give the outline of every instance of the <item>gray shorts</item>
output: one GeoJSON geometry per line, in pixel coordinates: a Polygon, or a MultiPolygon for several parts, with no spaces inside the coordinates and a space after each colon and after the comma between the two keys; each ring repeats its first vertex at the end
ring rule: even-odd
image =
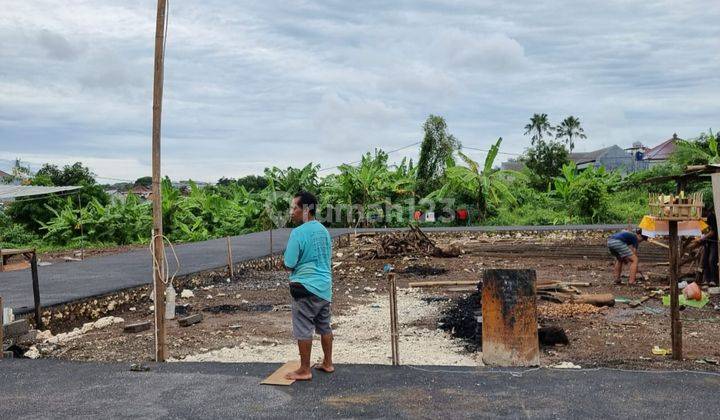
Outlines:
{"type": "Polygon", "coordinates": [[[634,254],[633,253],[629,246],[620,240],[612,238],[608,240],[608,247],[611,254],[618,259],[622,259],[630,257],[634,254]]]}
{"type": "Polygon", "coordinates": [[[311,296],[292,300],[292,315],[293,335],[296,340],[312,340],[313,336],[313,330],[320,335],[324,335],[332,333],[331,326],[331,303],[316,296],[311,296]]]}

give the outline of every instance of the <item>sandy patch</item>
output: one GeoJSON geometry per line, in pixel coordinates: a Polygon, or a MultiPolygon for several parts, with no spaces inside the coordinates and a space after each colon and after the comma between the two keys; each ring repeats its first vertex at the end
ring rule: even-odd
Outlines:
{"type": "MultiPolygon", "coordinates": [[[[442,308],[442,303],[422,301],[422,292],[402,288],[398,292],[398,317],[400,325],[400,356],[401,364],[423,365],[445,365],[474,366],[481,365],[481,353],[472,354],[464,350],[462,342],[435,328],[422,327],[423,322],[429,322],[433,324],[438,317],[442,308]]],[[[389,336],[389,305],[387,296],[373,295],[368,303],[353,308],[348,314],[334,317],[333,321],[335,338],[334,345],[334,362],[339,363],[374,364],[391,364],[391,354],[389,336]]],[[[296,343],[290,337],[282,342],[265,345],[242,343],[236,346],[188,356],[182,361],[247,362],[282,362],[298,358],[296,343]]],[[[321,358],[322,352],[318,336],[313,343],[312,361],[321,358]]]]}

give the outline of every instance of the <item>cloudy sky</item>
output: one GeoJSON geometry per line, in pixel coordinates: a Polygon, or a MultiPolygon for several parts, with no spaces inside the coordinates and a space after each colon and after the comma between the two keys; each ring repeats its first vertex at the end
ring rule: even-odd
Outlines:
{"type": "MultiPolygon", "coordinates": [[[[299,166],[312,161],[328,167],[358,159],[361,153],[379,147],[390,151],[422,140],[421,124],[429,113],[445,116],[451,131],[467,146],[485,148],[500,135],[505,139],[502,152],[519,154],[529,145],[522,129],[533,112],[546,112],[554,123],[571,114],[580,117],[589,139],[577,147],[582,151],[614,144],[624,147],[637,140],[652,146],[676,133],[687,138],[718,125],[720,102],[720,3],[716,1],[607,1],[559,0],[539,2],[419,0],[411,1],[305,1],[171,0],[167,43],[163,131],[163,172],[175,179],[213,180],[261,172],[265,166],[299,166]]],[[[130,179],[149,174],[155,4],[151,1],[3,0],[0,16],[0,169],[16,156],[30,163],[82,161],[105,178],[130,179]]],[[[392,154],[392,159],[417,155],[417,146],[392,154]]],[[[483,152],[469,151],[481,160],[483,152]]]]}

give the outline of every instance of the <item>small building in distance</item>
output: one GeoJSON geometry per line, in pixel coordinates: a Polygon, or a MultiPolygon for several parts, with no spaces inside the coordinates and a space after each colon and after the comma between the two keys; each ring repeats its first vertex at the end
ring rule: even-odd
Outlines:
{"type": "Polygon", "coordinates": [[[152,196],[152,188],[145,186],[141,185],[137,185],[130,189],[129,193],[136,195],[142,199],[145,200],[149,200],[152,196]]]}
{"type": "Polygon", "coordinates": [[[12,175],[0,170],[0,184],[5,183],[9,183],[11,179],[12,175]]]}
{"type": "Polygon", "coordinates": [[[521,158],[511,158],[506,161],[501,163],[501,169],[504,170],[518,171],[522,171],[526,166],[520,159],[521,158]]]}
{"type": "Polygon", "coordinates": [[[668,161],[670,157],[675,151],[677,146],[677,142],[681,140],[675,132],[672,137],[653,147],[646,150],[644,154],[644,162],[646,162],[648,168],[662,164],[668,161]]]}
{"type": "MultiPolygon", "coordinates": [[[[592,151],[569,153],[569,159],[574,162],[579,170],[591,167],[603,167],[608,171],[618,171],[623,175],[653,167],[667,162],[676,149],[677,142],[681,140],[676,133],[670,138],[655,146],[650,148],[637,141],[633,143],[631,147],[623,149],[616,145],[592,151]]],[[[520,171],[526,167],[520,158],[513,158],[501,163],[501,169],[520,171]]]]}
{"type": "Polygon", "coordinates": [[[624,174],[636,171],[637,167],[635,159],[623,149],[616,145],[588,152],[580,152],[570,153],[569,158],[576,164],[578,169],[582,170],[591,167],[597,168],[602,167],[609,171],[618,171],[624,174]]]}

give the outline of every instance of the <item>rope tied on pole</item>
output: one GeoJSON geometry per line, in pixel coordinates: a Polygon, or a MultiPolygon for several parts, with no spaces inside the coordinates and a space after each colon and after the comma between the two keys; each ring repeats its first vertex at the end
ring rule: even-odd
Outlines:
{"type": "Polygon", "coordinates": [[[151,240],[149,249],[153,259],[153,272],[156,273],[161,280],[165,285],[172,284],[180,268],[179,258],[178,258],[172,243],[165,235],[156,235],[154,234],[151,240]],[[171,277],[168,276],[169,266],[166,256],[165,246],[161,249],[162,257],[162,265],[158,260],[155,253],[155,239],[159,237],[162,239],[163,243],[167,243],[171,250],[176,262],[176,268],[171,277]]]}

